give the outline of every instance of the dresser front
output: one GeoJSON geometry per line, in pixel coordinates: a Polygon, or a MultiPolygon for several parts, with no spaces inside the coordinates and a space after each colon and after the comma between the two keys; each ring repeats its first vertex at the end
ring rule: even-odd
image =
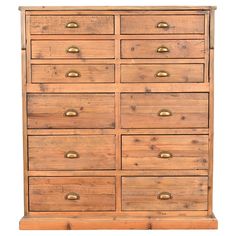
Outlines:
{"type": "Polygon", "coordinates": [[[213,40],[214,14],[214,7],[90,7],[22,7],[22,68],[23,90],[24,162],[25,215],[20,222],[20,229],[210,229],[217,228],[217,221],[212,211],[213,137],[213,64],[214,44],[213,40]]]}

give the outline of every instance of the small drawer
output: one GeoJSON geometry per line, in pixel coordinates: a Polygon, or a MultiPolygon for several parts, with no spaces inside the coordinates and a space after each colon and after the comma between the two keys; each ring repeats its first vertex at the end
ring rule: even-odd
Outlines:
{"type": "Polygon", "coordinates": [[[127,211],[164,210],[171,210],[175,211],[184,210],[207,210],[208,177],[122,177],[122,210],[127,211]]]}
{"type": "Polygon", "coordinates": [[[114,83],[114,65],[95,65],[91,64],[87,65],[88,64],[80,65],[82,64],[76,65],[63,65],[52,64],[48,65],[32,65],[32,82],[35,83],[78,83],[76,84],[83,83],[114,83]]]}
{"type": "Polygon", "coordinates": [[[29,170],[35,171],[68,170],[66,171],[75,170],[98,170],[105,169],[103,170],[115,169],[115,135],[83,135],[63,136],[59,136],[55,135],[53,136],[28,136],[28,146],[29,166],[29,170]]]}
{"type": "Polygon", "coordinates": [[[165,15],[151,15],[121,16],[121,34],[204,34],[204,15],[165,15]]]}
{"type": "Polygon", "coordinates": [[[122,135],[122,169],[139,170],[152,170],[156,169],[160,170],[175,169],[187,170],[196,169],[208,169],[208,135],[122,135]]]}
{"type": "Polygon", "coordinates": [[[121,40],[121,58],[151,58],[155,59],[162,58],[204,58],[205,51],[204,44],[204,40],[121,40]]]}
{"type": "Polygon", "coordinates": [[[204,74],[204,68],[203,64],[134,64],[130,65],[126,64],[121,66],[121,82],[128,83],[184,83],[203,82],[204,74]]]}
{"type": "Polygon", "coordinates": [[[115,211],[115,177],[29,177],[29,207],[30,211],[64,212],[67,211],[115,211]]]}
{"type": "Polygon", "coordinates": [[[114,34],[114,16],[104,16],[94,15],[78,16],[74,15],[62,16],[56,15],[58,16],[30,16],[30,34],[42,34],[47,35],[54,34],[52,35],[60,34],[64,35],[66,34],[71,35],[90,34],[88,35],[95,34],[114,34]]]}
{"type": "Polygon", "coordinates": [[[66,58],[73,59],[95,59],[99,58],[110,59],[114,58],[114,40],[58,40],[33,40],[32,43],[32,59],[62,59],[66,58]]]}
{"type": "Polygon", "coordinates": [[[208,128],[208,93],[139,93],[126,93],[121,95],[121,127],[124,128],[208,128]]]}
{"type": "Polygon", "coordinates": [[[27,101],[28,99],[28,128],[115,128],[114,113],[114,94],[28,94],[27,101]]]}

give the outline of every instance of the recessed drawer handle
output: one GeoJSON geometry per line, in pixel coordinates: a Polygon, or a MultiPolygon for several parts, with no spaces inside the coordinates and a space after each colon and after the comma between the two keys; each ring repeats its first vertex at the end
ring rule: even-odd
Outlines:
{"type": "Polygon", "coordinates": [[[80,49],[76,47],[72,46],[73,47],[69,47],[67,50],[68,53],[79,53],[80,51],[80,49]]]}
{"type": "Polygon", "coordinates": [[[169,52],[169,49],[167,47],[163,46],[162,46],[158,48],[157,49],[157,53],[165,53],[169,52]]]}
{"type": "Polygon", "coordinates": [[[166,159],[171,158],[172,158],[172,153],[168,152],[164,151],[166,152],[162,151],[164,152],[160,152],[158,156],[160,158],[166,159]]]}
{"type": "Polygon", "coordinates": [[[70,193],[68,193],[65,197],[66,200],[79,200],[80,198],[79,194],[72,192],[70,193]]]}
{"type": "Polygon", "coordinates": [[[164,109],[162,110],[160,110],[158,114],[160,116],[164,117],[168,117],[172,115],[171,111],[164,109]]]}
{"type": "Polygon", "coordinates": [[[67,117],[74,117],[78,116],[78,112],[76,110],[71,109],[69,110],[68,110],[63,114],[67,117]]]}
{"type": "Polygon", "coordinates": [[[161,192],[158,196],[159,199],[162,200],[168,200],[172,198],[172,197],[171,193],[167,192],[161,192]]]}
{"type": "Polygon", "coordinates": [[[169,28],[169,24],[165,22],[160,22],[157,24],[157,28],[169,28]]]}
{"type": "Polygon", "coordinates": [[[72,159],[79,158],[79,154],[77,152],[73,151],[69,151],[65,154],[65,158],[72,159]]]}
{"type": "Polygon", "coordinates": [[[79,26],[79,24],[75,22],[70,22],[66,24],[66,28],[78,28],[79,26]]]}
{"type": "Polygon", "coordinates": [[[80,77],[80,73],[76,71],[68,71],[70,72],[66,73],[66,77],[71,77],[72,78],[76,77],[80,77]]]}
{"type": "Polygon", "coordinates": [[[161,71],[157,72],[155,76],[158,77],[168,77],[169,75],[169,73],[165,71],[161,71]]]}

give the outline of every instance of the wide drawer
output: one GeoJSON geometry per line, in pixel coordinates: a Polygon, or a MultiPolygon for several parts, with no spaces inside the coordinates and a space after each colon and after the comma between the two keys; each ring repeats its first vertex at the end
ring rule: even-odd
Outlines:
{"type": "Polygon", "coordinates": [[[28,146],[29,166],[29,170],[82,170],[111,169],[115,169],[115,135],[84,135],[62,136],[53,136],[28,136],[28,146]]]}
{"type": "Polygon", "coordinates": [[[56,41],[50,40],[36,40],[32,42],[32,59],[61,59],[65,58],[76,59],[92,59],[103,58],[105,59],[110,58],[114,58],[114,40],[54,40],[56,41]]]}
{"type": "Polygon", "coordinates": [[[121,66],[121,82],[130,83],[148,83],[146,82],[155,83],[168,83],[172,82],[174,83],[203,82],[204,74],[204,68],[203,64],[135,64],[131,65],[125,64],[121,66]]]}
{"type": "Polygon", "coordinates": [[[35,83],[110,83],[114,82],[114,65],[97,65],[93,64],[65,65],[49,64],[51,65],[32,65],[32,82],[35,83]]]}
{"type": "Polygon", "coordinates": [[[204,34],[204,15],[165,15],[149,15],[121,16],[121,34],[204,34]]]}
{"type": "Polygon", "coordinates": [[[114,16],[85,15],[87,16],[73,16],[71,15],[65,16],[30,16],[30,33],[33,34],[90,34],[114,34],[114,16]]]}
{"type": "Polygon", "coordinates": [[[114,94],[28,94],[27,98],[28,104],[28,128],[114,128],[115,124],[114,121],[114,94]]]}
{"type": "Polygon", "coordinates": [[[30,211],[63,211],[111,211],[115,210],[115,177],[29,177],[29,207],[30,211]]]}
{"type": "Polygon", "coordinates": [[[208,93],[139,93],[126,93],[121,95],[121,127],[124,128],[208,128],[208,93]]]}
{"type": "Polygon", "coordinates": [[[204,58],[204,40],[121,40],[121,58],[204,58]]]}
{"type": "Polygon", "coordinates": [[[122,177],[122,210],[138,211],[147,210],[172,210],[176,211],[181,210],[207,210],[207,197],[208,181],[208,177],[122,177]]]}
{"type": "Polygon", "coordinates": [[[208,169],[208,135],[122,135],[122,169],[140,170],[163,169],[208,169]]]}

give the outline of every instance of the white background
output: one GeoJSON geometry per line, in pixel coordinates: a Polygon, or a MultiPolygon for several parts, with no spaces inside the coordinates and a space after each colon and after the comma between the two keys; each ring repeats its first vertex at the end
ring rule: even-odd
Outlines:
{"type": "Polygon", "coordinates": [[[66,234],[71,235],[87,235],[117,236],[121,234],[126,235],[179,235],[183,236],[208,235],[236,235],[235,221],[236,203],[236,193],[235,188],[236,172],[235,168],[236,162],[236,134],[235,130],[236,116],[236,36],[236,16],[234,4],[235,0],[214,0],[210,1],[204,0],[164,0],[160,1],[156,0],[119,0],[101,1],[83,0],[79,1],[65,0],[52,1],[52,0],[31,1],[1,0],[0,23],[0,91],[0,176],[0,235],[62,235],[66,234]],[[63,6],[68,5],[100,5],[104,6],[117,5],[217,5],[216,18],[215,57],[215,113],[214,178],[214,212],[219,221],[219,228],[217,231],[213,230],[199,230],[191,231],[187,230],[147,231],[53,231],[18,231],[18,222],[23,215],[23,179],[22,134],[21,84],[20,39],[20,13],[18,10],[18,5],[59,5],[63,6]]]}

